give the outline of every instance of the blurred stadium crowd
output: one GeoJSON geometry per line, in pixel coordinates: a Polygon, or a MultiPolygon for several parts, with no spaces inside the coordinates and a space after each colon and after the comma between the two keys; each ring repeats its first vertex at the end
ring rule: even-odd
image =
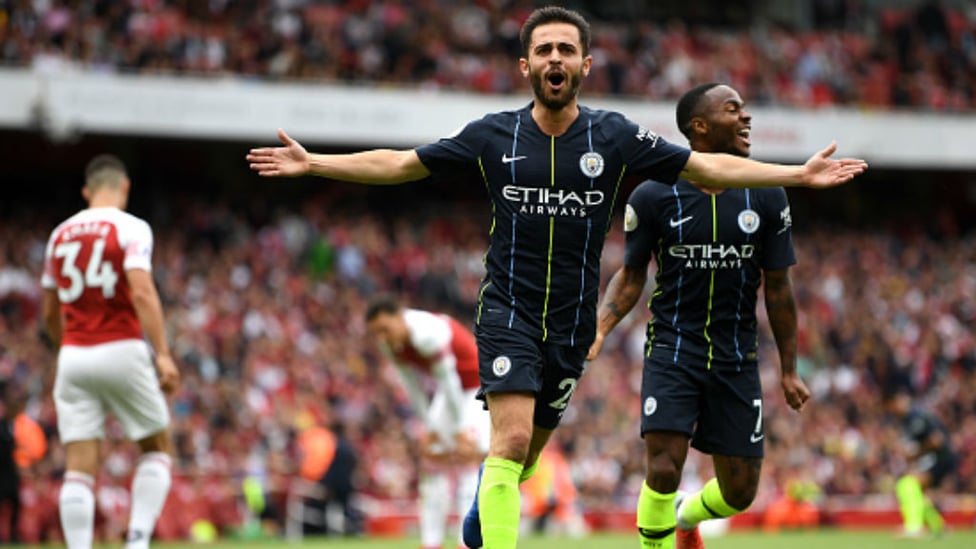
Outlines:
{"type": "MultiPolygon", "coordinates": [[[[470,321],[482,266],[487,221],[462,209],[431,216],[414,212],[380,218],[363,211],[344,211],[328,198],[318,197],[298,206],[281,208],[271,222],[255,223],[223,202],[189,201],[168,205],[168,222],[156,222],[155,275],[163,298],[173,347],[183,367],[184,382],[173,403],[177,479],[167,509],[158,529],[161,537],[184,537],[195,519],[205,518],[226,535],[248,519],[240,485],[243,478],[258,479],[268,496],[260,515],[281,526],[288,480],[305,468],[297,444],[302,431],[315,426],[333,430],[353,447],[360,463],[354,478],[359,493],[382,498],[407,498],[415,494],[415,446],[410,436],[420,428],[395,377],[365,337],[363,314],[367,297],[377,291],[397,292],[411,305],[445,311],[470,321]]],[[[793,273],[800,309],[801,370],[814,392],[814,403],[800,415],[788,409],[779,390],[774,342],[763,341],[762,366],[765,386],[768,457],[756,509],[763,509],[792,480],[814,481],[827,496],[890,493],[892,480],[904,467],[897,429],[882,418],[879,389],[889,383],[907,383],[946,423],[963,458],[958,474],[940,490],[953,493],[976,493],[976,238],[950,217],[942,219],[937,235],[915,230],[882,233],[821,229],[796,235],[799,263],[793,273]]],[[[630,508],[643,477],[642,447],[638,432],[640,359],[647,313],[644,309],[624,321],[584,377],[557,435],[585,509],[630,508]]],[[[34,506],[37,536],[56,519],[52,498],[63,466],[51,395],[54,354],[38,335],[39,275],[49,219],[25,224],[13,219],[0,223],[0,375],[29,390],[28,411],[50,436],[48,456],[31,466],[24,482],[25,506],[34,506]]],[[[107,535],[125,513],[127,480],[135,456],[127,445],[108,442],[98,496],[107,535]]],[[[618,226],[611,234],[604,252],[604,272],[609,276],[622,262],[623,236],[618,226]]],[[[692,456],[685,475],[690,482],[709,465],[692,456]]]]}
{"type": "MultiPolygon", "coordinates": [[[[445,2],[439,0],[318,2],[306,0],[223,0],[199,2],[176,0],[0,0],[0,64],[30,66],[42,71],[73,70],[168,73],[284,80],[307,79],[365,85],[415,86],[486,93],[510,93],[523,85],[512,61],[520,55],[518,29],[536,3],[528,0],[445,2]]],[[[674,99],[697,82],[722,81],[738,89],[752,104],[803,107],[846,105],[868,108],[909,108],[955,112],[976,110],[976,8],[971,4],[927,1],[884,7],[884,2],[813,0],[808,29],[759,20],[743,28],[689,25],[677,19],[652,20],[626,16],[594,22],[593,48],[594,65],[584,89],[586,94],[644,97],[659,100],[674,99]]],[[[579,2],[584,11],[601,3],[579,2]]]]}

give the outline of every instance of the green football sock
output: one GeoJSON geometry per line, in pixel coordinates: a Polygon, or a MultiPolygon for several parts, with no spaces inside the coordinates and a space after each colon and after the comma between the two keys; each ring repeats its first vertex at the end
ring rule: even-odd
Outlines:
{"type": "Polygon", "coordinates": [[[520,475],[519,484],[523,483],[534,475],[538,468],[541,457],[540,457],[531,465],[524,468],[520,475]]]}
{"type": "Polygon", "coordinates": [[[921,530],[923,525],[925,512],[925,497],[921,485],[916,477],[912,475],[905,475],[898,480],[896,484],[896,496],[898,500],[903,521],[903,527],[906,532],[917,532],[921,530]]]}
{"type": "Polygon", "coordinates": [[[478,500],[483,540],[483,549],[515,549],[518,539],[521,499],[518,485],[523,469],[523,465],[503,458],[487,457],[485,461],[482,479],[478,494],[478,500]]]}
{"type": "Polygon", "coordinates": [[[678,525],[684,529],[692,529],[704,520],[730,517],[743,511],[731,506],[724,500],[717,479],[712,477],[700,491],[687,495],[679,511],[680,515],[676,518],[678,525]]]}
{"type": "Polygon", "coordinates": [[[657,493],[643,482],[637,506],[637,525],[642,549],[670,549],[674,547],[675,514],[674,507],[675,492],[665,494],[657,493]]]}
{"type": "Polygon", "coordinates": [[[945,522],[943,517],[939,512],[930,499],[926,497],[924,500],[923,511],[923,521],[925,525],[932,533],[937,535],[942,533],[945,526],[945,522]]]}

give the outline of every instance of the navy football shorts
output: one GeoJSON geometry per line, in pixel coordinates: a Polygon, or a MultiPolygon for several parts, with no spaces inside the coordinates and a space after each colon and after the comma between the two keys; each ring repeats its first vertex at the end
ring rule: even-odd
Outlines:
{"type": "Polygon", "coordinates": [[[714,365],[709,369],[703,364],[676,364],[668,357],[661,357],[653,354],[644,361],[641,397],[641,436],[650,431],[669,431],[687,434],[691,439],[691,445],[702,453],[744,457],[764,457],[763,445],[762,393],[758,368],[754,363],[741,368],[727,365],[714,365]]]}
{"type": "Polygon", "coordinates": [[[481,387],[478,398],[484,398],[485,393],[504,392],[535,392],[534,426],[551,430],[558,425],[585,367],[586,347],[563,345],[544,342],[521,331],[498,326],[476,325],[474,332],[477,340],[481,387]]]}
{"type": "Polygon", "coordinates": [[[919,457],[915,464],[915,468],[920,471],[928,473],[931,478],[930,482],[933,487],[937,487],[942,484],[943,480],[956,472],[958,464],[958,457],[954,454],[950,452],[929,452],[919,457]]]}

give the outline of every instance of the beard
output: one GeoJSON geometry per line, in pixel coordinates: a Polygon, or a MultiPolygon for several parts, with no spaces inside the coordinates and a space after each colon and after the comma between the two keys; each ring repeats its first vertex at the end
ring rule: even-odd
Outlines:
{"type": "Polygon", "coordinates": [[[718,121],[710,121],[710,130],[707,136],[702,138],[701,145],[706,146],[701,150],[706,150],[710,152],[719,152],[745,158],[750,157],[750,147],[743,142],[737,132],[737,127],[730,127],[718,121]]]}
{"type": "Polygon", "coordinates": [[[746,158],[750,157],[750,151],[751,147],[742,142],[737,134],[733,134],[727,142],[726,150],[727,150],[729,154],[746,158]]]}
{"type": "Polygon", "coordinates": [[[548,81],[543,73],[537,73],[530,70],[530,80],[536,100],[540,102],[546,108],[552,110],[560,110],[568,105],[571,101],[577,97],[582,79],[582,69],[578,72],[574,73],[566,73],[566,81],[563,87],[559,89],[556,93],[552,93],[548,86],[548,81]]]}

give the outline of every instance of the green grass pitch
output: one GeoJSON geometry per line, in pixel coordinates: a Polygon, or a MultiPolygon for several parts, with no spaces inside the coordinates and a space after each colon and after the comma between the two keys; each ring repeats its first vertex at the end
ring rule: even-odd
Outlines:
{"type": "MultiPolygon", "coordinates": [[[[766,548],[801,549],[976,549],[976,529],[957,529],[940,538],[898,539],[894,531],[859,531],[820,529],[820,530],[771,534],[754,531],[736,531],[717,538],[705,538],[706,549],[762,549],[766,548]]],[[[282,540],[244,541],[221,541],[207,544],[162,542],[153,543],[154,548],[181,549],[345,549],[418,549],[420,545],[417,537],[388,538],[384,537],[362,538],[317,537],[295,542],[282,540]]],[[[519,549],[617,549],[640,548],[635,535],[624,533],[605,534],[601,533],[578,539],[535,535],[525,536],[520,540],[519,549]]],[[[100,549],[117,548],[121,544],[95,544],[100,549]]],[[[445,544],[444,549],[457,549],[451,544],[445,544]]],[[[26,549],[44,546],[21,546],[26,549]]]]}
{"type": "MultiPolygon", "coordinates": [[[[705,539],[706,549],[753,549],[772,548],[795,549],[912,549],[916,548],[951,549],[976,549],[976,530],[970,529],[952,531],[940,538],[898,539],[893,531],[848,531],[821,529],[813,531],[793,532],[770,534],[755,531],[733,532],[722,537],[705,539]]],[[[210,544],[192,544],[156,543],[153,547],[164,548],[229,549],[233,548],[274,549],[302,549],[309,548],[332,549],[419,549],[419,540],[414,537],[398,538],[310,538],[294,543],[283,541],[235,542],[221,542],[210,544]]],[[[623,549],[640,547],[635,536],[625,533],[596,534],[580,539],[560,537],[528,536],[520,540],[519,549],[623,549]]],[[[456,549],[452,544],[445,544],[445,549],[456,549]]]]}

